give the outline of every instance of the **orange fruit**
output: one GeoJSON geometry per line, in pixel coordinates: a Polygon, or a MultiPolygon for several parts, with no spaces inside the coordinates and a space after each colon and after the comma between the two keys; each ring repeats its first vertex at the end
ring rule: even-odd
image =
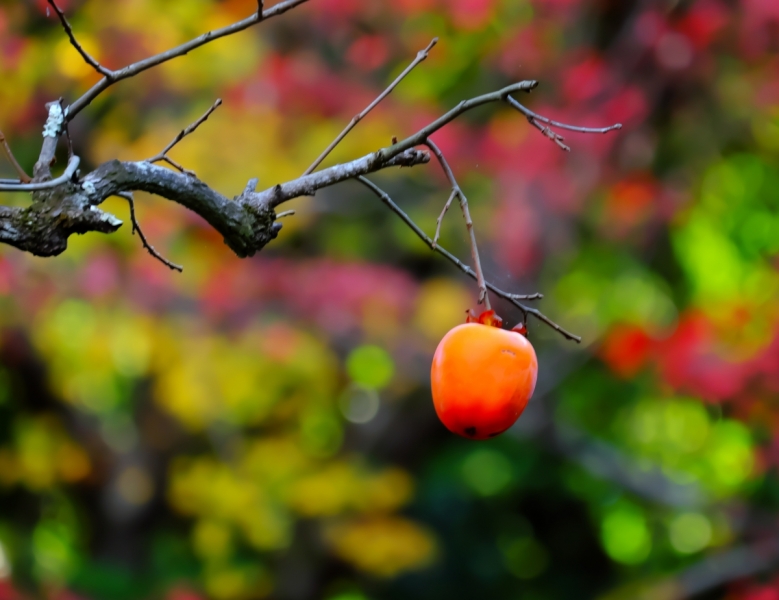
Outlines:
{"type": "Polygon", "coordinates": [[[437,347],[433,360],[431,372],[432,395],[436,412],[443,424],[452,432],[471,439],[486,439],[498,435],[514,424],[524,410],[535,388],[538,368],[536,354],[528,339],[517,330],[503,330],[496,323],[503,323],[491,310],[474,321],[455,327],[446,334],[437,347]]]}

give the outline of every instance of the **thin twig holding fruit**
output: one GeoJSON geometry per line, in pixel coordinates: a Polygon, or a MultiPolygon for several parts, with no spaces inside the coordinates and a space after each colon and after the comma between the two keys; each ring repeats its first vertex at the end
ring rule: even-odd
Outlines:
{"type": "MultiPolygon", "coordinates": [[[[419,238],[434,251],[445,257],[467,275],[476,280],[477,276],[475,271],[441,246],[435,243],[391,198],[387,193],[366,177],[361,176],[356,179],[368,188],[393,212],[398,215],[419,238]]],[[[546,324],[569,340],[581,343],[581,337],[569,332],[554,322],[539,311],[522,304],[519,300],[533,300],[543,298],[541,294],[522,295],[507,293],[489,282],[485,282],[486,287],[496,295],[506,300],[522,311],[524,315],[530,314],[546,324]]]]}
{"type": "MultiPolygon", "coordinates": [[[[479,289],[479,294],[478,303],[483,303],[488,310],[491,308],[475,235],[474,228],[469,209],[467,199],[459,185],[448,162],[440,149],[432,140],[428,139],[425,143],[437,158],[452,188],[452,194],[446,204],[450,204],[454,196],[458,196],[469,237],[469,241],[474,268],[477,276],[477,282],[479,289]]],[[[433,244],[437,243],[437,238],[440,228],[440,222],[444,214],[443,212],[437,224],[436,237],[433,244]]]]}

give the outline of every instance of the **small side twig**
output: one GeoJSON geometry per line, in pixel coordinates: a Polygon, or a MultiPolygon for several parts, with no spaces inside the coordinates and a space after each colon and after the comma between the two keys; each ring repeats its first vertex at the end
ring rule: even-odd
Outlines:
{"type": "Polygon", "coordinates": [[[114,75],[113,71],[103,66],[86,51],[77,40],[71,26],[63,12],[54,0],[48,0],[49,4],[56,13],[69,39],[71,44],[81,56],[85,62],[99,73],[110,80],[114,75]]]}
{"type": "Polygon", "coordinates": [[[431,50],[438,42],[437,36],[429,43],[427,47],[419,51],[414,59],[383,92],[361,112],[352,118],[350,122],[344,129],[306,170],[303,175],[311,174],[333,150],[360,121],[369,113],[385,98],[391,93],[394,89],[416,66],[427,58],[431,50]]]}
{"type": "Polygon", "coordinates": [[[187,136],[196,131],[199,126],[204,123],[217,108],[223,103],[219,97],[210,108],[197,120],[184,129],[158,154],[146,160],[146,162],[153,163],[163,161],[169,164],[181,172],[191,176],[195,176],[194,172],[186,169],[167,155],[169,151],[187,136]]]}
{"type": "Polygon", "coordinates": [[[455,196],[458,197],[468,233],[472,257],[477,277],[477,282],[479,289],[479,304],[484,303],[487,310],[491,309],[487,288],[482,268],[473,225],[466,197],[459,185],[449,164],[439,147],[432,140],[428,139],[424,142],[437,158],[452,188],[452,193],[447,202],[437,224],[436,237],[432,242],[436,245],[441,221],[447,208],[455,196]]]}
{"type": "Polygon", "coordinates": [[[535,127],[545,136],[556,143],[562,150],[570,152],[571,148],[564,143],[565,138],[551,129],[552,127],[580,133],[595,134],[605,134],[622,128],[622,124],[618,123],[607,127],[599,128],[584,127],[571,125],[555,121],[534,112],[529,109],[517,101],[512,96],[508,95],[505,98],[510,105],[521,113],[527,118],[529,123],[535,127]]]}
{"type": "Polygon", "coordinates": [[[27,174],[18,162],[15,157],[2,131],[0,131],[0,143],[8,159],[19,177],[20,182],[25,183],[31,182],[32,180],[27,174]]]}
{"type": "MultiPolygon", "coordinates": [[[[369,189],[391,210],[400,217],[419,238],[433,250],[445,257],[462,271],[473,279],[477,279],[476,272],[453,255],[439,245],[434,244],[432,239],[393,201],[389,195],[370,180],[363,176],[359,176],[355,178],[369,189]]],[[[527,306],[518,301],[523,296],[507,293],[486,281],[486,287],[496,295],[506,300],[522,311],[524,317],[530,314],[546,324],[569,340],[581,343],[581,337],[569,332],[554,322],[536,309],[527,306]]],[[[534,294],[532,300],[541,295],[534,294]]],[[[528,297],[524,299],[532,299],[528,297]]]]}
{"type": "Polygon", "coordinates": [[[183,266],[170,262],[165,258],[149,243],[142,230],[136,218],[133,193],[129,192],[120,192],[116,195],[128,201],[132,226],[132,234],[138,233],[143,245],[152,256],[171,269],[179,272],[183,272],[183,266]]]}
{"type": "Polygon", "coordinates": [[[433,240],[433,244],[436,245],[440,236],[440,231],[443,219],[445,215],[448,211],[454,199],[457,195],[457,191],[453,189],[439,216],[436,221],[436,227],[435,234],[433,240]]]}
{"type": "Polygon", "coordinates": [[[142,72],[157,66],[178,57],[184,56],[198,48],[220,38],[235,34],[249,28],[258,23],[280,15],[307,2],[309,0],[282,0],[260,14],[254,11],[246,18],[227,26],[209,31],[180,45],[160,53],[113,71],[110,76],[106,75],[79,98],[70,105],[65,118],[70,121],[107,89],[118,82],[135,76],[142,72]]]}
{"type": "Polygon", "coordinates": [[[80,158],[77,156],[72,156],[65,170],[61,176],[53,180],[34,183],[0,183],[0,192],[7,192],[28,191],[30,192],[54,188],[68,181],[72,180],[80,163],[80,158]]]}
{"type": "MultiPolygon", "coordinates": [[[[74,156],[74,152],[72,139],[69,132],[68,122],[64,120],[63,127],[63,133],[65,137],[68,154],[68,161],[74,156]]],[[[64,105],[64,99],[60,97],[59,102],[60,106],[64,111],[66,107],[64,105]]]]}

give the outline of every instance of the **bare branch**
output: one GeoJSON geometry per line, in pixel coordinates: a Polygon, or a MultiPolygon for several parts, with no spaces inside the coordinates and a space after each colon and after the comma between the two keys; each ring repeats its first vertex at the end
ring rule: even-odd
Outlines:
{"type": "Polygon", "coordinates": [[[564,143],[565,138],[561,135],[553,131],[550,127],[541,125],[534,117],[528,117],[528,122],[535,127],[546,137],[554,142],[563,150],[567,152],[571,152],[571,148],[564,143]]]}
{"type": "Polygon", "coordinates": [[[442,211],[436,221],[436,229],[435,234],[433,240],[433,244],[436,245],[440,236],[440,231],[442,222],[445,215],[449,209],[454,199],[457,195],[457,191],[453,189],[442,210],[442,211]]]}
{"type": "Polygon", "coordinates": [[[377,152],[375,157],[380,161],[385,161],[405,151],[418,145],[423,145],[431,135],[462,114],[476,107],[493,102],[505,101],[510,94],[522,91],[529,92],[537,86],[539,82],[530,80],[519,82],[508,86],[494,92],[475,97],[461,102],[455,107],[411,136],[377,152]]]}
{"type": "Polygon", "coordinates": [[[25,183],[32,181],[18,162],[15,157],[2,131],[0,131],[0,144],[12,166],[19,176],[20,182],[25,183]]]}
{"type": "Polygon", "coordinates": [[[122,221],[90,204],[88,191],[69,179],[52,188],[33,190],[31,205],[23,207],[14,207],[0,206],[0,241],[37,256],[57,256],[67,249],[68,240],[71,235],[92,232],[113,233],[122,225],[122,221]]]}
{"type": "Polygon", "coordinates": [[[260,13],[259,11],[244,19],[226,27],[210,31],[196,38],[169,50],[111,72],[111,76],[106,76],[97,83],[70,106],[66,116],[67,121],[71,120],[104,91],[116,82],[132,77],[144,71],[186,54],[214,40],[240,32],[260,22],[282,14],[309,0],[285,0],[260,13]]]}
{"type": "Polygon", "coordinates": [[[56,3],[55,0],[48,0],[49,4],[57,14],[62,25],[69,39],[71,44],[81,56],[83,60],[100,74],[110,79],[114,75],[113,71],[104,67],[85,50],[77,40],[71,27],[64,13],[56,3]]]}
{"type": "Polygon", "coordinates": [[[544,298],[543,294],[539,293],[528,294],[530,295],[513,294],[509,294],[510,299],[531,301],[534,300],[542,299],[544,298]]]}
{"type": "Polygon", "coordinates": [[[556,143],[559,147],[565,151],[570,151],[570,147],[563,143],[565,138],[551,129],[550,126],[557,128],[580,133],[597,134],[605,134],[622,128],[622,124],[618,123],[607,127],[599,128],[593,128],[570,125],[555,121],[542,116],[532,111],[509,95],[504,98],[509,104],[521,113],[526,116],[530,124],[537,128],[544,135],[556,143]],[[541,123],[547,125],[545,128],[541,123]]]}
{"type": "Polygon", "coordinates": [[[147,159],[147,162],[153,163],[159,161],[164,162],[170,165],[180,172],[187,175],[192,177],[196,177],[196,173],[193,171],[185,168],[181,164],[167,156],[162,157],[153,159],[147,159]]]}
{"type": "Polygon", "coordinates": [[[56,101],[50,102],[45,105],[48,112],[48,116],[43,129],[43,143],[40,150],[39,157],[33,168],[33,182],[39,183],[47,181],[51,176],[51,166],[55,161],[56,148],[64,127],[67,109],[63,110],[61,103],[61,98],[56,101]]]}
{"type": "Polygon", "coordinates": [[[132,234],[138,233],[143,245],[152,256],[171,269],[179,272],[183,272],[183,266],[171,262],[164,258],[147,240],[137,220],[135,212],[134,198],[132,192],[119,192],[116,195],[128,201],[130,212],[132,227],[132,234]]]}
{"type": "MultiPolygon", "coordinates": [[[[453,255],[439,245],[434,244],[433,240],[401,209],[394,202],[388,194],[364,176],[359,176],[355,179],[371,190],[387,206],[403,220],[421,240],[433,250],[444,256],[466,274],[477,280],[476,272],[453,255]]],[[[582,338],[567,331],[549,319],[538,310],[527,307],[518,301],[519,296],[505,292],[487,281],[485,286],[498,296],[508,301],[521,310],[525,314],[530,314],[553,328],[567,339],[580,343],[582,338]]]]}
{"type": "Polygon", "coordinates": [[[358,159],[306,175],[257,194],[259,201],[266,202],[274,208],[285,201],[302,196],[311,196],[319,189],[359,176],[394,166],[408,167],[429,162],[430,158],[428,153],[411,148],[402,153],[397,154],[385,161],[380,161],[377,157],[379,153],[370,154],[358,159]]]}
{"type": "MultiPolygon", "coordinates": [[[[481,263],[472,220],[470,214],[467,199],[459,185],[450,166],[439,147],[432,140],[428,139],[424,142],[431,150],[438,160],[452,188],[452,195],[459,197],[459,201],[468,232],[472,258],[477,278],[477,282],[479,289],[479,296],[478,303],[484,303],[488,311],[491,307],[481,263]]],[[[440,220],[443,216],[443,212],[438,223],[436,235],[440,226],[440,220]]],[[[452,196],[450,196],[447,205],[451,202],[452,196]]],[[[437,237],[433,243],[437,243],[437,237]]]]}
{"type": "MultiPolygon", "coordinates": [[[[55,256],[66,250],[69,235],[94,231],[109,233],[121,226],[121,221],[97,209],[106,198],[123,192],[146,191],[176,202],[198,214],[223,236],[227,245],[240,257],[252,256],[278,235],[282,225],[277,219],[274,209],[277,205],[296,197],[314,194],[317,190],[360,175],[396,166],[412,166],[429,162],[429,153],[411,149],[383,163],[378,162],[374,154],[303,177],[259,192],[255,191],[257,180],[251,180],[239,196],[227,198],[194,177],[143,161],[131,162],[109,161],[76,182],[75,176],[79,161],[74,155],[64,175],[52,181],[41,180],[28,184],[0,182],[0,191],[33,191],[33,204],[25,209],[0,207],[0,241],[39,256],[55,256]]],[[[47,145],[44,159],[55,146],[56,137],[45,137],[47,145]]],[[[42,177],[49,172],[41,168],[42,177]]]]}
{"type": "Polygon", "coordinates": [[[438,42],[437,36],[429,43],[427,47],[419,51],[414,59],[387,88],[362,111],[354,117],[351,121],[344,129],[306,170],[303,175],[307,175],[313,172],[332,151],[361,120],[366,116],[383,100],[391,93],[394,89],[414,68],[428,57],[430,51],[438,42]]]}
{"type": "Polygon", "coordinates": [[[194,132],[201,124],[205,122],[216,109],[222,104],[222,100],[218,98],[214,103],[198,120],[191,124],[183,130],[158,154],[148,159],[147,162],[153,163],[161,161],[167,162],[182,172],[194,176],[194,172],[185,169],[180,165],[168,157],[167,153],[184,138],[194,132]]]}
{"type": "Polygon", "coordinates": [[[80,158],[74,155],[70,160],[64,173],[58,178],[48,181],[33,183],[20,184],[6,183],[0,183],[0,192],[7,192],[28,191],[30,192],[56,188],[72,179],[80,163],[80,158]]]}

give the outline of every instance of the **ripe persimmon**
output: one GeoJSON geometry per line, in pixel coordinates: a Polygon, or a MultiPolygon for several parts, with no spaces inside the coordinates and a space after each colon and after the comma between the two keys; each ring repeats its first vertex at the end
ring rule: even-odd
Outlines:
{"type": "Polygon", "coordinates": [[[471,313],[467,323],[454,327],[441,340],[434,355],[431,372],[432,395],[435,408],[439,418],[450,431],[471,439],[486,439],[498,435],[514,424],[524,410],[535,388],[538,366],[535,351],[525,335],[526,330],[522,324],[511,330],[502,330],[502,320],[492,311],[486,311],[477,317],[471,313]]]}

